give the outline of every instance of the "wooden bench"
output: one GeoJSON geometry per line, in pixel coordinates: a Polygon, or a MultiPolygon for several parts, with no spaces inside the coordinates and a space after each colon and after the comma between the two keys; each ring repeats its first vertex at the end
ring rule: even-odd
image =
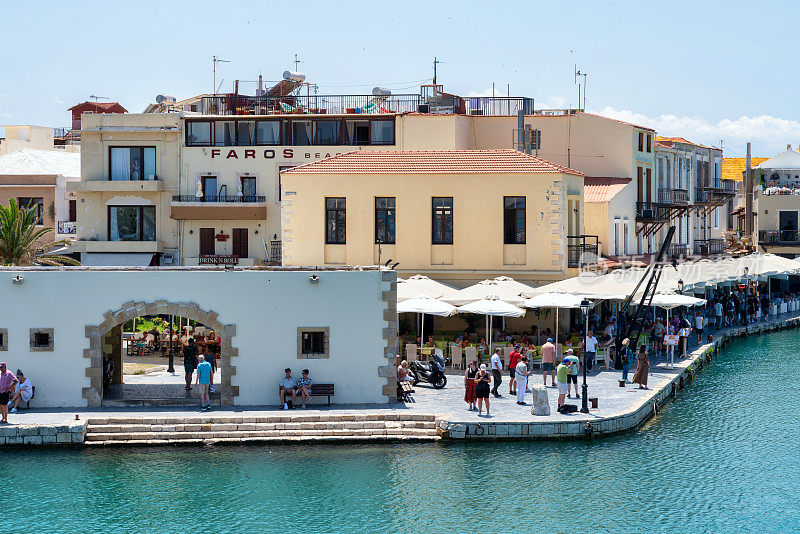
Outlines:
{"type": "Polygon", "coordinates": [[[410,381],[399,381],[398,384],[397,397],[398,395],[398,401],[405,402],[411,402],[410,395],[411,393],[415,393],[410,381]]]}
{"type": "Polygon", "coordinates": [[[30,400],[32,400],[34,398],[35,394],[35,386],[32,386],[31,388],[32,392],[31,397],[26,403],[27,408],[29,409],[30,407],[30,400]]]}
{"type": "MultiPolygon", "coordinates": [[[[320,397],[327,396],[327,403],[330,407],[331,403],[330,397],[334,396],[334,384],[322,384],[312,383],[310,391],[310,396],[313,397],[319,396],[320,397]]],[[[279,389],[280,392],[280,386],[279,389]]]]}

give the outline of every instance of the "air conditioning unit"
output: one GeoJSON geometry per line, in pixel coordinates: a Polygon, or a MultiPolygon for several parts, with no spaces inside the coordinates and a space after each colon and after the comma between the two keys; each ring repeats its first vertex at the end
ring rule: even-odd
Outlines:
{"type": "Polygon", "coordinates": [[[428,104],[419,104],[417,110],[419,113],[423,113],[425,114],[430,113],[430,105],[428,104]]]}
{"type": "Polygon", "coordinates": [[[643,209],[642,212],[642,218],[645,219],[652,219],[654,215],[653,209],[643,209]]]}
{"type": "Polygon", "coordinates": [[[163,252],[161,258],[161,265],[179,265],[179,253],[177,249],[172,250],[163,252]]]}

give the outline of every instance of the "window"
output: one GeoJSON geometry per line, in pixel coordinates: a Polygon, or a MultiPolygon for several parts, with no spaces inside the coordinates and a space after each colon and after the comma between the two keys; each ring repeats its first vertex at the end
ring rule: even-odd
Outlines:
{"type": "Polygon", "coordinates": [[[646,140],[647,152],[650,153],[652,152],[652,135],[649,134],[646,136],[646,140]]]}
{"type": "Polygon", "coordinates": [[[371,143],[375,145],[394,144],[394,120],[385,121],[387,120],[373,120],[371,123],[371,143]]]}
{"type": "Polygon", "coordinates": [[[342,197],[326,197],[326,244],[346,244],[346,198],[342,197]]]}
{"type": "Polygon", "coordinates": [[[297,358],[328,358],[330,353],[329,332],[329,327],[297,327],[297,358]]]}
{"type": "Polygon", "coordinates": [[[156,173],[155,169],[156,151],[155,147],[110,147],[110,180],[115,181],[125,181],[154,180],[156,173]]]}
{"type": "Polygon", "coordinates": [[[214,228],[199,228],[199,253],[201,256],[216,255],[215,244],[215,232],[214,228]]]}
{"type": "Polygon", "coordinates": [[[614,221],[614,256],[619,256],[621,250],[620,246],[621,236],[621,232],[620,234],[621,228],[620,222],[618,219],[614,221]]]}
{"type": "Polygon", "coordinates": [[[319,120],[314,122],[315,126],[315,131],[314,144],[319,145],[336,145],[340,144],[340,130],[341,122],[334,120],[319,120]]]}
{"type": "Polygon", "coordinates": [[[628,242],[629,236],[629,221],[625,220],[623,226],[623,250],[625,255],[629,254],[628,242]]]}
{"type": "Polygon", "coordinates": [[[453,197],[432,197],[432,244],[453,244],[453,197]]]}
{"type": "Polygon", "coordinates": [[[306,121],[292,121],[292,144],[298,146],[305,146],[311,144],[312,137],[313,121],[308,120],[306,121]]]}
{"type": "Polygon", "coordinates": [[[541,130],[531,130],[531,148],[534,150],[541,150],[541,130]]]}
{"type": "Polygon", "coordinates": [[[240,258],[247,258],[249,249],[248,244],[248,234],[247,229],[241,228],[233,228],[233,248],[232,252],[234,256],[238,256],[240,258]]]}
{"type": "Polygon", "coordinates": [[[243,202],[256,202],[256,177],[240,177],[241,191],[242,195],[241,200],[243,202]]]}
{"type": "Polygon", "coordinates": [[[187,145],[192,146],[203,146],[211,144],[212,136],[212,121],[189,121],[186,123],[187,131],[187,145]]]}
{"type": "Polygon", "coordinates": [[[644,138],[644,134],[641,132],[639,132],[638,137],[638,151],[641,152],[643,151],[644,138]]]}
{"type": "Polygon", "coordinates": [[[203,202],[218,202],[217,176],[201,176],[201,181],[203,197],[202,196],[203,202]]]}
{"type": "Polygon", "coordinates": [[[35,211],[36,225],[44,225],[43,209],[44,205],[43,198],[21,197],[18,200],[19,207],[25,209],[29,209],[33,208],[35,211]]]}
{"type": "Polygon", "coordinates": [[[395,244],[395,197],[375,197],[375,243],[390,244],[395,244]]]}
{"type": "Polygon", "coordinates": [[[30,328],[30,352],[52,352],[54,346],[53,339],[54,329],[50,328],[30,328]]]}
{"type": "Polygon", "coordinates": [[[714,225],[714,229],[719,229],[719,209],[715,207],[714,212],[714,219],[713,217],[714,225]]]}
{"type": "Polygon", "coordinates": [[[215,121],[214,128],[214,144],[217,146],[230,146],[235,144],[235,121],[215,121]]]}
{"type": "Polygon", "coordinates": [[[504,244],[526,244],[526,197],[514,197],[506,196],[504,199],[504,244]]]}
{"type": "Polygon", "coordinates": [[[237,144],[241,146],[250,146],[255,145],[255,121],[237,121],[237,144]]]}
{"type": "Polygon", "coordinates": [[[0,351],[7,351],[8,349],[8,333],[7,329],[2,328],[4,329],[0,329],[0,351]]]}
{"type": "Polygon", "coordinates": [[[76,200],[72,199],[73,200],[69,200],[69,210],[68,221],[71,222],[76,222],[76,215],[77,211],[76,200]]]}
{"type": "Polygon", "coordinates": [[[365,120],[356,121],[354,120],[345,120],[345,144],[350,145],[368,145],[370,142],[370,122],[365,120]]]}
{"type": "Polygon", "coordinates": [[[109,206],[109,223],[108,233],[110,241],[155,241],[155,206],[109,206]]]}
{"type": "Polygon", "coordinates": [[[256,124],[256,143],[259,145],[278,145],[281,143],[280,136],[280,123],[277,121],[258,121],[256,124]]]}

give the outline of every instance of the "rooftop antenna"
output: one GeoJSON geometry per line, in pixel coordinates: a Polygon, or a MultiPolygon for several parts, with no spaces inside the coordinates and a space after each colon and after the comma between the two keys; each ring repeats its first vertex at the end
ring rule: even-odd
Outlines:
{"type": "Polygon", "coordinates": [[[578,83],[578,107],[581,107],[581,84],[577,81],[580,76],[584,76],[583,87],[583,105],[581,110],[585,112],[586,106],[586,100],[585,96],[586,92],[586,85],[587,73],[582,73],[575,64],[574,69],[574,83],[578,83]]]}
{"type": "Polygon", "coordinates": [[[437,65],[444,62],[438,60],[435,56],[433,63],[434,74],[433,77],[433,85],[437,85],[437,65]]]}
{"type": "Polygon", "coordinates": [[[300,60],[299,61],[298,54],[294,54],[295,71],[298,72],[299,72],[299,63],[303,62],[304,61],[300,60]]]}
{"type": "Polygon", "coordinates": [[[92,94],[91,96],[90,94],[90,98],[94,99],[96,103],[99,99],[109,100],[108,99],[108,97],[100,96],[92,94]]]}
{"type": "Polygon", "coordinates": [[[231,61],[218,58],[216,55],[212,56],[213,83],[212,88],[214,92],[215,97],[218,91],[216,81],[216,64],[224,62],[228,63],[231,61]]]}

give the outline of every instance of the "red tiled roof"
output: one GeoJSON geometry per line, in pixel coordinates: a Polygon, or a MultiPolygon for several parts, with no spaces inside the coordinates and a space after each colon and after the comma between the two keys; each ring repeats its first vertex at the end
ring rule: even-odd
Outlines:
{"type": "Polygon", "coordinates": [[[657,144],[670,148],[676,143],[686,144],[696,146],[702,148],[714,148],[692,142],[684,138],[680,137],[666,137],[658,136],[656,139],[657,144]]]}
{"type": "Polygon", "coordinates": [[[615,177],[590,177],[586,176],[584,180],[584,202],[608,202],[628,184],[631,182],[631,178],[615,177]]]}
{"type": "Polygon", "coordinates": [[[495,174],[514,173],[518,174],[541,173],[562,173],[583,176],[581,172],[511,149],[497,150],[441,150],[419,151],[353,151],[285,170],[282,174],[495,174]]]}
{"type": "Polygon", "coordinates": [[[77,108],[88,107],[94,107],[104,109],[106,110],[119,108],[124,112],[128,111],[117,102],[91,102],[87,101],[78,104],[68,109],[68,110],[72,110],[77,108]]]}

